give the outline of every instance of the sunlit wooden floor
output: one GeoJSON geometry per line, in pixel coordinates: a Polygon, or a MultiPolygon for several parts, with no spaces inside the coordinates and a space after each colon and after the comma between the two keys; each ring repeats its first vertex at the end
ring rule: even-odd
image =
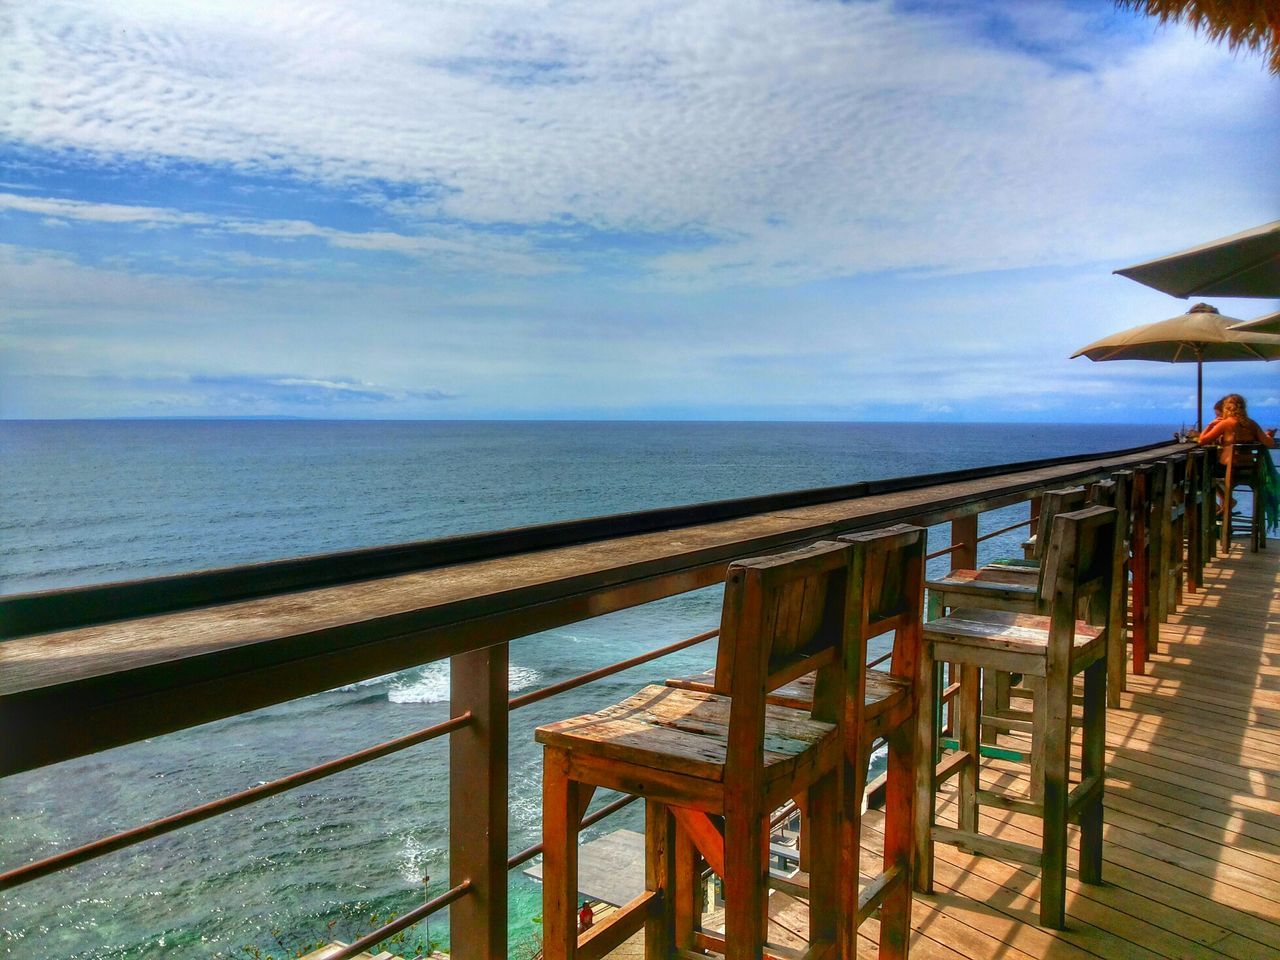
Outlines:
{"type": "MultiPolygon", "coordinates": [[[[1068,882],[1068,930],[1052,932],[1037,925],[1039,882],[1036,869],[967,854],[939,843],[935,894],[916,898],[912,957],[1020,960],[1027,958],[1104,958],[1108,960],[1186,958],[1280,959],[1280,544],[1267,551],[1250,555],[1240,545],[1205,569],[1205,590],[1190,595],[1162,627],[1159,651],[1152,655],[1147,677],[1130,677],[1121,709],[1109,711],[1104,885],[1091,887],[1075,880],[1074,850],[1068,882]]],[[[772,898],[771,940],[802,948],[806,908],[776,892],[772,898]]],[[[985,807],[983,831],[1038,846],[1038,820],[985,807]]],[[[871,811],[864,820],[864,871],[878,860],[880,815],[871,811]]],[[[1017,781],[1019,768],[994,762],[986,780],[1006,784],[1017,781]]],[[[612,956],[641,956],[638,938],[612,956]]],[[[940,803],[940,821],[952,820],[950,793],[940,803]]],[[[860,944],[862,957],[876,956],[870,938],[860,944]]],[[[875,935],[875,919],[863,926],[864,934],[875,935]]]]}

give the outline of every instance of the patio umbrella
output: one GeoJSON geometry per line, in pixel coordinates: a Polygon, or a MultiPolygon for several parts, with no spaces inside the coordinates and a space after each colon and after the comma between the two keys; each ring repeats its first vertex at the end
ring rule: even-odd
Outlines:
{"type": "Polygon", "coordinates": [[[1280,334],[1280,311],[1259,317],[1252,320],[1237,324],[1232,329],[1239,332],[1246,332],[1270,334],[1280,334]]]}
{"type": "Polygon", "coordinates": [[[1280,220],[1154,260],[1114,271],[1118,274],[1177,297],[1205,296],[1228,297],[1280,297],[1280,220]]]}
{"type": "Polygon", "coordinates": [[[1139,326],[1105,337],[1077,351],[1072,357],[1086,356],[1093,361],[1118,360],[1141,360],[1177,363],[1197,363],[1197,430],[1202,426],[1201,412],[1203,404],[1202,363],[1224,361],[1260,361],[1280,359],[1280,336],[1236,331],[1232,326],[1241,322],[1221,315],[1209,304],[1196,304],[1186,314],[1163,321],[1139,326]]]}

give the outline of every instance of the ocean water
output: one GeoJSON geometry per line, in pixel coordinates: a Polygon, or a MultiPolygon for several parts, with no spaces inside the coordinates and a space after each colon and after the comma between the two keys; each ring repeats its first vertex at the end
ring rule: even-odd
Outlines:
{"type": "MultiPolygon", "coordinates": [[[[1138,445],[1168,436],[1171,426],[873,424],[202,421],[0,422],[0,592],[13,594],[692,502],[1138,445]]],[[[107,958],[288,956],[315,939],[349,939],[448,886],[447,743],[441,739],[0,895],[0,958],[107,958]]],[[[0,870],[435,723],[447,717],[448,667],[438,662],[0,781],[0,870]]],[[[533,689],[708,629],[718,622],[719,592],[710,588],[515,641],[511,648],[511,691],[533,689]]],[[[531,736],[537,724],[612,704],[649,681],[710,666],[715,647],[709,643],[518,711],[510,720],[510,845],[513,853],[540,839],[540,757],[531,736]]],[[[537,930],[539,887],[516,870],[510,879],[512,955],[529,952],[537,930]]],[[[447,917],[442,913],[416,929],[410,939],[447,941],[447,917]]],[[[587,836],[641,822],[635,806],[590,830],[587,836]]],[[[984,543],[983,558],[1015,551],[1021,531],[984,543]]],[[[984,520],[991,528],[1025,517],[1025,507],[1011,507],[984,520]]]]}

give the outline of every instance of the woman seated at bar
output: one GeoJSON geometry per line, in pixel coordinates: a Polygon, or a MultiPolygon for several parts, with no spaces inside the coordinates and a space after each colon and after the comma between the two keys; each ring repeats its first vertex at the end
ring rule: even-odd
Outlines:
{"type": "MultiPolygon", "coordinates": [[[[1215,411],[1220,415],[1199,435],[1198,442],[1202,445],[1220,445],[1218,476],[1223,476],[1229,460],[1233,462],[1233,467],[1248,467],[1253,465],[1253,452],[1246,449],[1240,449],[1238,445],[1259,444],[1267,448],[1275,448],[1275,429],[1263,430],[1258,423],[1248,416],[1246,402],[1241,394],[1229,394],[1220,401],[1221,409],[1215,403],[1215,411]]],[[[1265,464],[1264,482],[1269,488],[1274,482],[1274,470],[1268,458],[1265,464]]],[[[1269,506],[1274,493],[1270,490],[1263,492],[1263,502],[1269,506]]],[[[1223,505],[1219,503],[1219,513],[1223,512],[1223,505]]]]}
{"type": "MultiPolygon", "coordinates": [[[[1223,445],[1218,458],[1221,465],[1225,466],[1229,455],[1227,446],[1257,444],[1270,448],[1275,448],[1275,429],[1264,430],[1247,415],[1246,401],[1241,394],[1229,394],[1220,401],[1221,409],[1215,403],[1215,412],[1220,415],[1207,426],[1197,439],[1201,445],[1223,445]]],[[[1246,465],[1252,462],[1248,451],[1239,451],[1236,457],[1237,465],[1246,465]]]]}

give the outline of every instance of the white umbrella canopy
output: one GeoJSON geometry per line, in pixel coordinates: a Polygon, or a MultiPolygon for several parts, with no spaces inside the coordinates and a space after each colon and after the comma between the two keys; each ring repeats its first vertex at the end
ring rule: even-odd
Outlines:
{"type": "Polygon", "coordinates": [[[1183,315],[1159,322],[1137,326],[1103,338],[1080,349],[1072,357],[1085,356],[1094,361],[1131,360],[1197,364],[1197,427],[1202,426],[1203,388],[1203,362],[1280,360],[1280,336],[1234,329],[1241,321],[1220,315],[1215,308],[1207,304],[1197,304],[1183,315]]]}
{"type": "Polygon", "coordinates": [[[1233,331],[1268,334],[1280,334],[1280,310],[1254,319],[1237,324],[1232,327],[1233,331]]]}
{"type": "Polygon", "coordinates": [[[1257,227],[1144,263],[1113,271],[1148,286],[1180,298],[1195,296],[1230,297],[1280,297],[1280,219],[1257,227]]]}

